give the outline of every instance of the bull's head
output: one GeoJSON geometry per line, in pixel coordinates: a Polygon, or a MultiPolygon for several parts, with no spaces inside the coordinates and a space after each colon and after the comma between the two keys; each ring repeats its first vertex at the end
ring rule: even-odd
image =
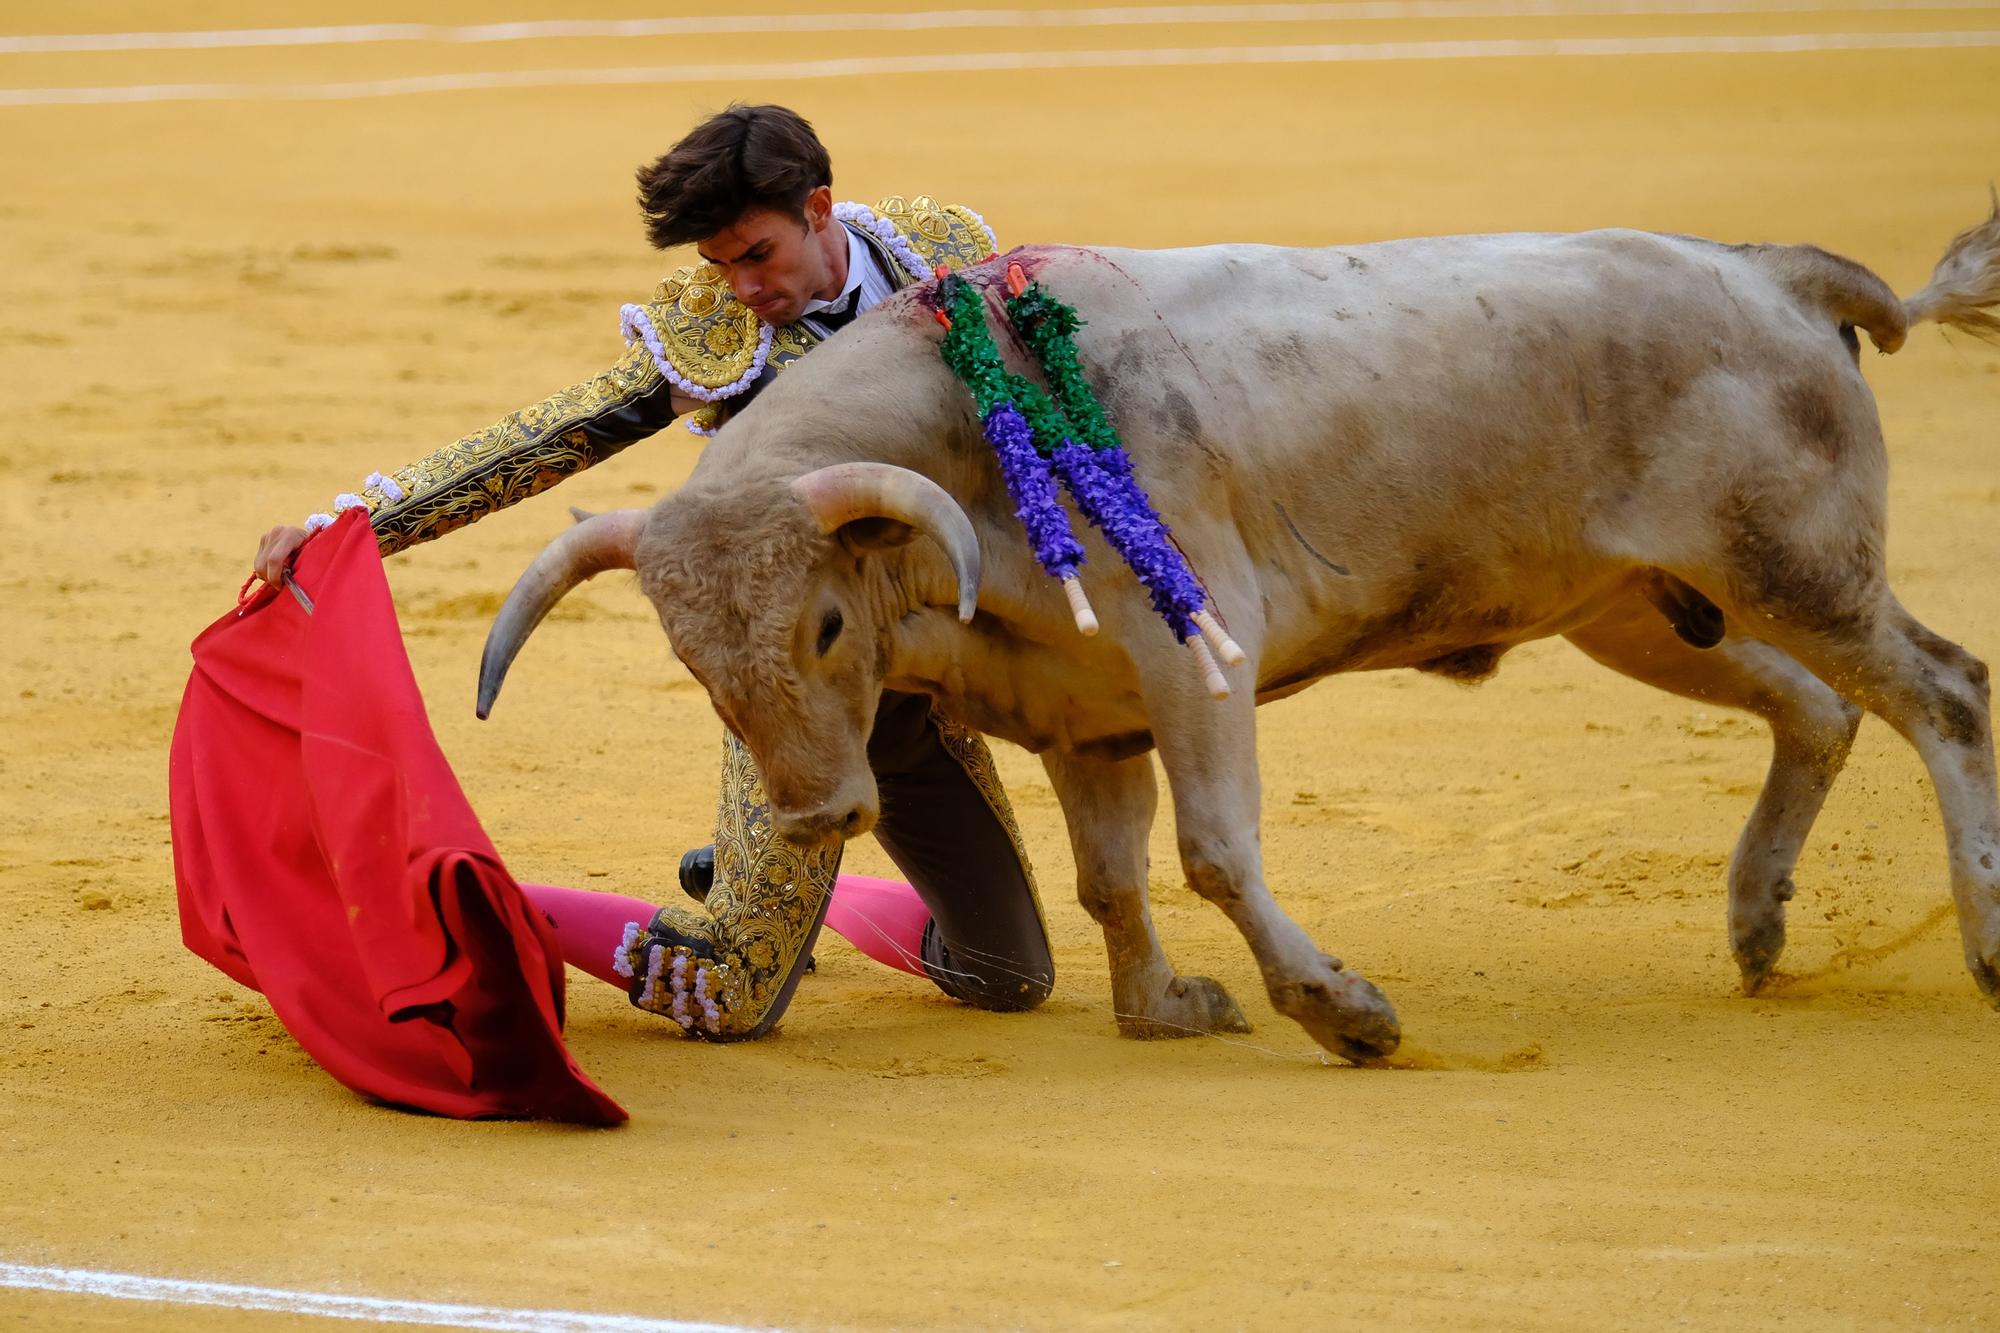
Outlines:
{"type": "Polygon", "coordinates": [[[782,835],[803,846],[858,835],[872,828],[880,807],[866,748],[887,663],[888,636],[896,618],[912,609],[910,586],[894,553],[922,534],[938,543],[956,576],[958,618],[971,621],[979,587],[980,555],[973,526],[957,502],[934,482],[908,469],[877,463],[846,463],[791,479],[732,480],[726,485],[694,483],[652,508],[587,516],[549,544],[519,580],[493,625],[482,661],[478,713],[485,718],[515,655],[537,624],[573,586],[608,569],[635,568],[677,654],[707,690],[722,721],[748,746],[762,773],[774,824],[782,835]]]}

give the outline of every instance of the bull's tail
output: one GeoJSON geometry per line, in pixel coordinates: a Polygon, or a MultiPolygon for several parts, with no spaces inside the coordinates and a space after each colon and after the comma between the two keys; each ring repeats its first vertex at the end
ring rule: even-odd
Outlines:
{"type": "Polygon", "coordinates": [[[1955,236],[1934,271],[1930,283],[1907,299],[1899,298],[1884,281],[1862,265],[1809,245],[1748,247],[1801,302],[1825,312],[1840,324],[1865,331],[1879,350],[1891,354],[1901,348],[1910,327],[1929,320],[2000,342],[2000,318],[1988,312],[2000,302],[2000,191],[1995,192],[1992,216],[1955,236]]]}
{"type": "Polygon", "coordinates": [[[1930,283],[1902,303],[1910,326],[1930,319],[1987,340],[2000,341],[2000,318],[1989,312],[2000,303],[2000,188],[1991,187],[1992,212],[1988,219],[1957,234],[1934,270],[1930,283]]]}

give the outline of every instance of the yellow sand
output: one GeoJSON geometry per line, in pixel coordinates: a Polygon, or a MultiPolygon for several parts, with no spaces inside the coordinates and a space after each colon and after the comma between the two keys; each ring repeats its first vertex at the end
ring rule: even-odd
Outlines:
{"type": "MultiPolygon", "coordinates": [[[[425,1119],[365,1105],[309,1063],[252,995],[180,949],[175,921],[164,769],[189,638],[229,604],[259,533],[613,359],[617,304],[645,296],[666,261],[644,249],[630,201],[629,171],[731,95],[787,100],[814,118],[835,153],[842,197],[925,191],[980,207],[1007,241],[1336,243],[1413,233],[1629,225],[1742,239],[1811,240],[1866,262],[1908,292],[2000,171],[2000,52],[1968,51],[1192,68],[460,93],[367,100],[0,108],[0,597],[0,958],[0,1259],[366,1294],[813,1327],[1992,1326],[2000,1317],[1998,1016],[1962,973],[1935,806],[1912,752],[1871,720],[1801,862],[1784,987],[1742,1000],[1724,939],[1723,868],[1768,754],[1761,725],[1648,692],[1555,643],[1529,646],[1477,691],[1403,673],[1336,680],[1261,713],[1266,857],[1279,897],[1320,942],[1389,991],[1409,1036],[1400,1071],[1336,1067],[1266,1003],[1241,940],[1179,883],[1167,821],[1155,836],[1155,909],[1171,955],[1230,984],[1257,1028],[1244,1040],[1136,1044],[1115,1037],[1098,934],[1074,901],[1059,811],[1033,757],[999,753],[1039,868],[1060,974],[1055,998],[1027,1017],[973,1013],[827,939],[781,1031],[751,1046],[700,1047],[573,974],[572,1049],[635,1116],[620,1132],[425,1119]]],[[[530,504],[391,563],[407,639],[441,739],[493,836],[522,876],[661,895],[712,815],[718,724],[632,589],[614,579],[577,595],[527,652],[493,722],[472,720],[473,669],[491,611],[564,508],[643,503],[678,484],[698,446],[672,432],[530,504]]],[[[0,87],[263,80],[979,50],[1628,33],[1995,27],[1991,10],[1932,14],[1263,25],[572,42],[0,56],[0,87]]],[[[1928,623],[1986,657],[2000,652],[2000,353],[1926,329],[1893,361],[1865,355],[1894,454],[1890,564],[1901,595],[1928,623]]],[[[183,5],[102,2],[7,16],[14,31],[551,17],[547,4],[183,5]]],[[[0,1290],[9,1327],[265,1327],[283,1319],[0,1290]]],[[[888,869],[870,843],[848,868],[888,869]]]]}

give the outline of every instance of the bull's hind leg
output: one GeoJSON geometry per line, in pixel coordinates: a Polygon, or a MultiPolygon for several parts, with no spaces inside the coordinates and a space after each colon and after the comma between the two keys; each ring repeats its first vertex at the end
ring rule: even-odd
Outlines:
{"type": "Polygon", "coordinates": [[[1049,751],[1043,758],[1066,817],[1076,865],[1079,901],[1103,930],[1110,967],[1114,1010],[1122,1035],[1144,1038],[1175,1037],[1250,1030],[1240,1009],[1222,986],[1207,977],[1177,975],[1162,950],[1148,908],[1148,840],[1157,804],[1157,787],[1149,755],[1115,762],[1049,751]]]}
{"type": "MultiPolygon", "coordinates": [[[[1796,488],[1763,492],[1736,491],[1718,518],[1730,558],[1728,611],[1855,702],[1889,722],[1921,755],[1940,803],[1965,959],[1982,992],[2000,1001],[2000,795],[1997,791],[1986,664],[1921,625],[1900,604],[1888,587],[1881,556],[1880,495],[1863,493],[1859,502],[1831,488],[1796,488]]],[[[1856,426],[1843,439],[1865,438],[1856,426]]]]}
{"type": "Polygon", "coordinates": [[[1773,755],[1764,787],[1736,845],[1729,872],[1729,935],[1746,993],[1754,993],[1766,977],[1785,943],[1785,904],[1793,895],[1792,869],[1849,751],[1862,712],[1793,659],[1767,644],[1735,636],[1708,650],[1687,646],[1646,598],[1637,593],[1566,636],[1591,658],[1622,673],[1675,694],[1758,714],[1772,727],[1773,755]]]}
{"type": "Polygon", "coordinates": [[[1275,1009],[1301,1024],[1326,1049],[1360,1062],[1388,1055],[1400,1042],[1400,1028],[1392,1007],[1376,987],[1319,950],[1309,936],[1278,907],[1264,881],[1259,837],[1260,801],[1252,695],[1243,687],[1223,702],[1210,699],[1185,668],[1147,692],[1156,737],[1173,796],[1180,854],[1188,883],[1198,895],[1220,907],[1247,939],[1275,1009]]]}
{"type": "Polygon", "coordinates": [[[1786,607],[1798,618],[1776,615],[1766,625],[1772,638],[1849,697],[1885,719],[1917,749],[1926,766],[1941,807],[1965,962],[1986,996],[2000,1003],[2000,797],[1997,793],[1987,669],[1983,662],[1917,623],[1878,579],[1831,615],[1820,601],[1786,607]]]}

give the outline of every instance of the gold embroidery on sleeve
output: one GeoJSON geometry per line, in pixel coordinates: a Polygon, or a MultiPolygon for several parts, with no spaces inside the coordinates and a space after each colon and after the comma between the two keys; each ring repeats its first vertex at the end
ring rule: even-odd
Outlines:
{"type": "Polygon", "coordinates": [[[463,438],[390,475],[403,498],[389,502],[381,487],[370,487],[361,494],[371,511],[379,548],[384,556],[442,535],[538,493],[624,447],[593,440],[580,426],[603,414],[628,405],[662,387],[662,378],[643,347],[634,347],[609,370],[505,418],[481,432],[463,438]]]}

